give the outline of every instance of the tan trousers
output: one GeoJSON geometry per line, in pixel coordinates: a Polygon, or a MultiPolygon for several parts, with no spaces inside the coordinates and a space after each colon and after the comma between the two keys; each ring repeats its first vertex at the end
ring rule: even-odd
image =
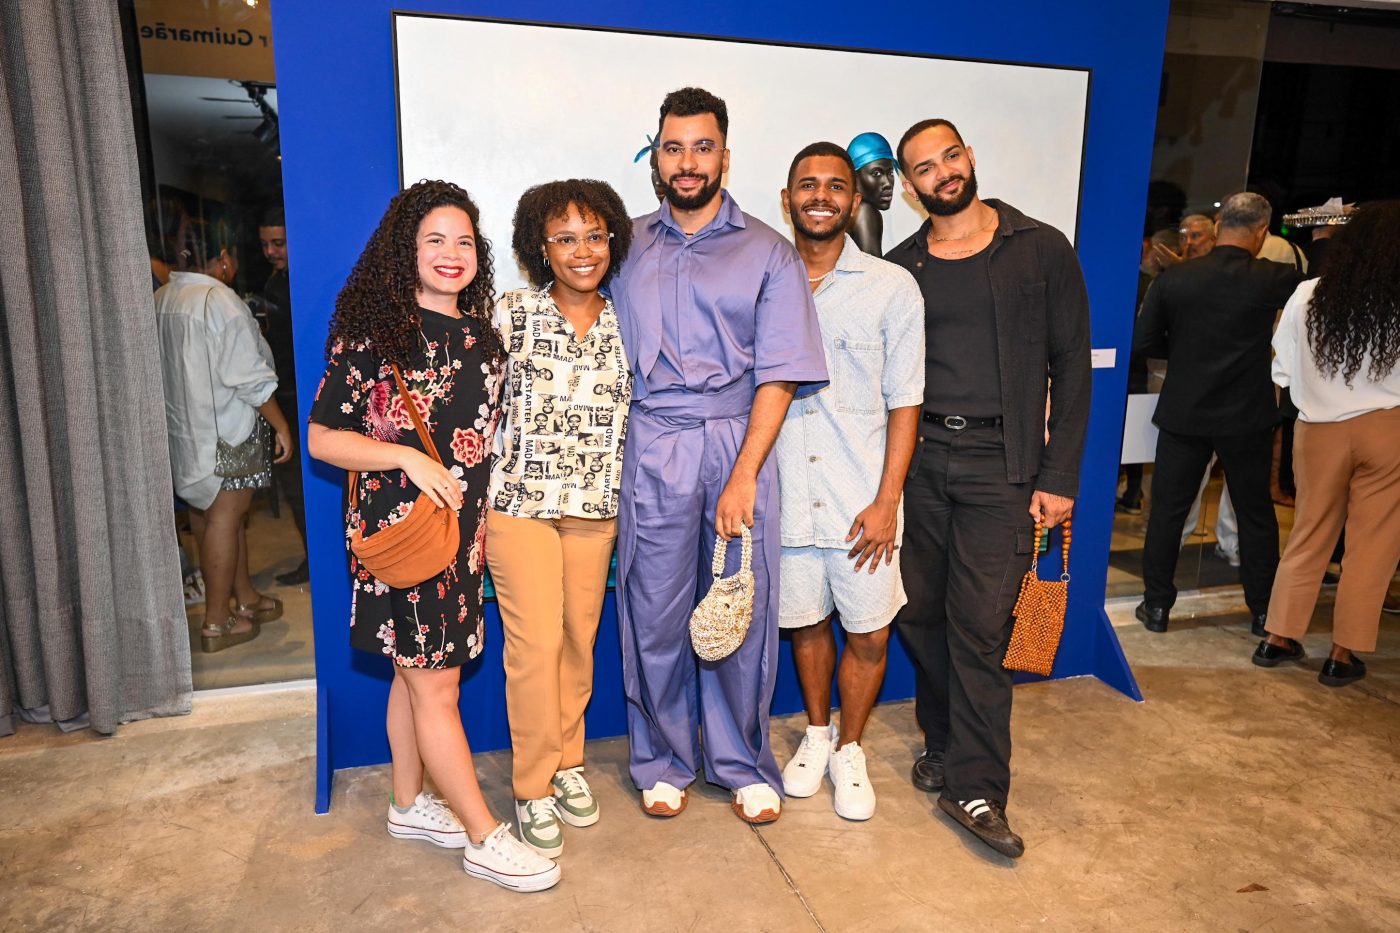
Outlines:
{"type": "Polygon", "coordinates": [[[584,712],[592,693],[594,647],[616,533],[616,521],[567,517],[559,519],[519,518],[488,510],[486,554],[503,623],[507,708],[513,749],[513,786],[516,799],[535,799],[551,795],[551,780],[556,772],[584,764],[584,712]]]}
{"type": "Polygon", "coordinates": [[[1333,423],[1297,422],[1294,447],[1294,466],[1297,489],[1295,520],[1272,590],[1266,627],[1269,632],[1298,640],[1308,631],[1325,569],[1344,524],[1346,532],[1345,554],[1335,602],[1333,643],[1354,651],[1370,652],[1375,649],[1383,599],[1400,557],[1400,409],[1388,409],[1333,423]]]}

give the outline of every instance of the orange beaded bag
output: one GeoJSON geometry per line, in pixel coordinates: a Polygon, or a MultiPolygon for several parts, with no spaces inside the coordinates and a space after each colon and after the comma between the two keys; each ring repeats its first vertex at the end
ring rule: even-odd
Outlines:
{"type": "Polygon", "coordinates": [[[1036,521],[1032,565],[1023,578],[1018,599],[1012,613],[1015,618],[1011,640],[1002,666],[1008,669],[1050,676],[1064,627],[1067,603],[1069,547],[1071,542],[1070,521],[1063,522],[1062,546],[1063,572],[1058,580],[1041,580],[1038,575],[1038,561],[1042,539],[1046,533],[1041,522],[1036,521]]]}

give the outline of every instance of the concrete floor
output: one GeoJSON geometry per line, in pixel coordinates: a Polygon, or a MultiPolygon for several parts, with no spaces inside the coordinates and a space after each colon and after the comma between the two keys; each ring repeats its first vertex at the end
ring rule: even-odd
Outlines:
{"type": "MultiPolygon", "coordinates": [[[[954,827],[905,777],[917,742],[907,702],[878,708],[866,738],[880,809],[868,824],[845,823],[831,812],[828,792],[788,805],[780,822],[755,830],[734,818],[721,791],[703,787],[680,818],[661,822],[641,814],[626,776],[623,740],[590,744],[590,774],[605,816],[596,827],[569,832],[562,884],[550,892],[520,896],[463,876],[455,853],[385,835],[386,768],[363,769],[338,776],[331,815],[312,815],[314,716],[310,690],[198,699],[190,717],[134,723],[109,739],[30,726],[0,744],[0,930],[357,930],[361,929],[622,930],[1379,930],[1400,928],[1400,630],[1389,616],[1366,682],[1332,691],[1316,683],[1317,660],[1268,672],[1252,668],[1246,617],[1234,597],[1215,597],[1182,607],[1170,633],[1153,637],[1131,621],[1131,600],[1110,607],[1148,702],[1137,705],[1089,678],[1017,688],[1012,820],[1029,847],[1018,863],[995,855],[954,827]]],[[[495,753],[477,759],[497,813],[509,812],[508,757],[495,753]]],[[[802,724],[791,718],[773,724],[780,761],[790,756],[802,724]]],[[[1306,645],[1314,659],[1326,654],[1327,606],[1306,645]]]]}

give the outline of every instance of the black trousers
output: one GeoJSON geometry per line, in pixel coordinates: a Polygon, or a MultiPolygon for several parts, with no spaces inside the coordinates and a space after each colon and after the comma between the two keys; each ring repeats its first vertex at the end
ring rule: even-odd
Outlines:
{"type": "Polygon", "coordinates": [[[1011,634],[1011,611],[1032,555],[1034,525],[1028,511],[1033,485],[1007,483],[1005,453],[1000,428],[970,428],[957,433],[936,425],[925,425],[904,491],[905,529],[900,560],[908,602],[896,620],[916,667],[916,716],[928,749],[945,752],[945,795],[959,801],[983,798],[1006,802],[1010,783],[1012,676],[1002,665],[1011,634]]]}
{"type": "Polygon", "coordinates": [[[1174,579],[1184,523],[1212,453],[1218,457],[1224,469],[1228,490],[1238,518],[1240,545],[1240,578],[1251,613],[1266,613],[1279,558],[1279,530],[1270,492],[1273,428],[1248,434],[1220,436],[1193,436],[1159,430],[1152,486],[1152,505],[1145,538],[1143,565],[1146,603],[1153,607],[1172,607],[1177,595],[1174,579]]]}

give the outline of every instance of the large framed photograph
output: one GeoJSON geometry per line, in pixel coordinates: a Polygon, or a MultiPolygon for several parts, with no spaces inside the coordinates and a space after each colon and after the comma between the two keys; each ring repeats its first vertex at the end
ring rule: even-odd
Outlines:
{"type": "MultiPolygon", "coordinates": [[[[862,133],[879,133],[894,148],[906,128],[927,116],[951,119],[974,152],[980,194],[1006,200],[1026,213],[1057,227],[1073,241],[1077,232],[1090,77],[1089,70],[741,40],[406,13],[393,16],[402,184],[439,177],[466,187],[480,207],[482,232],[495,246],[498,290],[520,286],[524,279],[508,256],[513,211],[520,194],[532,184],[569,177],[599,178],[614,185],[635,217],[657,208],[648,155],[662,99],[670,90],[694,84],[715,93],[729,105],[731,165],[725,185],[743,210],[785,233],[790,229],[778,198],[793,156],[806,144],[823,139],[845,146],[862,133]]],[[[924,214],[897,184],[883,221],[885,251],[918,229],[924,214]]]]}

